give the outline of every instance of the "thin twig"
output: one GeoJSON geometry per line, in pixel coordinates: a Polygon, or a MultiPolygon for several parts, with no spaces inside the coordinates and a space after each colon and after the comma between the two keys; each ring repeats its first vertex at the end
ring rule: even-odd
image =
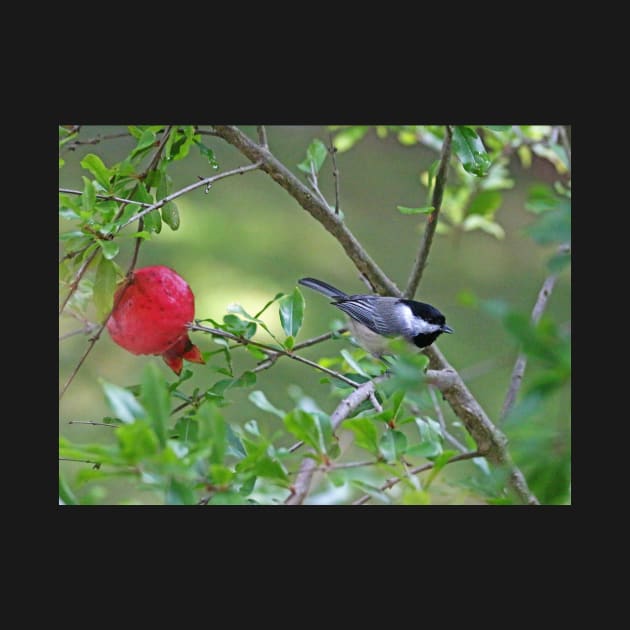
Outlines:
{"type": "Polygon", "coordinates": [[[224,178],[235,175],[258,169],[260,167],[260,163],[253,164],[241,167],[200,180],[181,189],[173,193],[144,209],[131,217],[117,229],[119,231],[126,227],[126,226],[152,211],[158,209],[177,198],[201,187],[210,185],[224,178]]]}
{"type": "Polygon", "coordinates": [[[237,336],[225,331],[208,327],[193,323],[188,326],[189,330],[205,332],[217,336],[233,340],[243,345],[251,345],[273,353],[278,353],[282,355],[324,372],[329,375],[348,384],[357,389],[360,384],[348,378],[341,374],[320,365],[301,356],[296,354],[292,351],[288,351],[249,339],[237,336]]]}
{"type": "MultiPolygon", "coordinates": [[[[512,373],[509,388],[501,410],[499,422],[503,422],[515,404],[516,398],[522,384],[524,374],[527,364],[527,356],[522,351],[517,358],[512,373]]],[[[544,311],[557,279],[557,274],[550,274],[545,280],[540,290],[531,315],[531,320],[534,325],[538,323],[544,311]]]]}
{"type": "Polygon", "coordinates": [[[87,269],[96,256],[101,250],[97,247],[83,262],[80,267],[70,285],[70,289],[59,310],[59,315],[61,315],[68,302],[76,290],[81,280],[87,269]]]}
{"type": "Polygon", "coordinates": [[[445,439],[458,449],[460,452],[464,452],[468,449],[448,432],[443,414],[433,387],[429,387],[429,391],[440,426],[445,439]]]}
{"type": "MultiPolygon", "coordinates": [[[[454,456],[448,460],[447,465],[455,462],[474,458],[481,456],[477,450],[472,452],[466,452],[454,456]]],[[[436,465],[432,462],[429,463],[419,466],[409,471],[409,475],[415,475],[431,469],[436,465]]],[[[389,489],[400,482],[403,479],[400,477],[396,477],[388,480],[380,487],[381,492],[389,489]]],[[[366,494],[353,502],[352,505],[362,505],[371,499],[370,495],[366,494]]]]}
{"type": "Polygon", "coordinates": [[[90,460],[74,459],[70,458],[58,457],[59,461],[68,461],[72,462],[85,463],[92,464],[96,466],[101,466],[101,463],[90,460]]]}
{"type": "Polygon", "coordinates": [[[69,421],[68,424],[79,424],[95,426],[103,426],[111,428],[118,428],[119,425],[98,422],[88,421],[82,421],[77,420],[73,421],[69,421]]]}
{"type": "MultiPolygon", "coordinates": [[[[333,464],[326,466],[319,466],[314,469],[314,472],[331,472],[339,470],[356,468],[360,467],[371,466],[376,465],[383,462],[376,460],[368,460],[370,461],[355,462],[341,463],[333,465],[333,464]]],[[[301,472],[300,471],[289,471],[288,474],[291,475],[298,474],[301,472]]]]}
{"type": "Polygon", "coordinates": [[[129,286],[129,277],[133,267],[130,267],[127,273],[127,283],[114,302],[112,308],[99,326],[98,330],[94,337],[90,338],[87,347],[73,371],[63,386],[59,395],[59,401],[61,399],[72,382],[89,354],[101,335],[107,324],[111,315],[121,300],[126,290],[126,287],[129,286]]]}
{"type": "Polygon", "coordinates": [[[260,146],[266,149],[268,149],[268,141],[265,126],[261,125],[257,127],[259,142],[260,146]]]}
{"type": "Polygon", "coordinates": [[[81,328],[59,336],[59,342],[78,334],[84,334],[88,335],[95,331],[98,327],[98,324],[91,322],[86,322],[86,324],[81,328]]]}
{"type": "MultiPolygon", "coordinates": [[[[149,208],[153,205],[145,202],[143,202],[122,198],[112,195],[96,194],[96,198],[98,199],[110,201],[111,200],[121,203],[138,205],[139,206],[149,208]]],[[[83,191],[73,189],[59,188],[58,192],[60,193],[76,195],[82,195],[83,191]]]]}
{"type": "Polygon", "coordinates": [[[339,172],[337,167],[336,158],[336,154],[337,150],[334,146],[332,133],[329,133],[329,138],[330,144],[329,151],[331,155],[332,164],[333,170],[333,175],[335,187],[335,213],[339,215],[339,201],[340,197],[339,190],[339,172]]]}
{"type": "Polygon", "coordinates": [[[315,169],[314,164],[311,160],[310,164],[311,166],[311,174],[307,178],[313,190],[316,194],[323,205],[329,208],[330,207],[323,194],[320,190],[318,186],[318,178],[315,169]]]}
{"type": "Polygon", "coordinates": [[[156,151],[147,167],[144,172],[140,177],[141,180],[147,177],[150,172],[155,169],[160,160],[161,154],[169,137],[173,127],[174,126],[170,125],[166,127],[160,140],[156,151]]]}
{"type": "Polygon", "coordinates": [[[432,197],[432,204],[433,210],[427,217],[426,227],[424,231],[421,243],[405,289],[404,296],[409,299],[414,297],[422,277],[426,264],[437,224],[447,177],[448,166],[451,153],[451,149],[452,131],[450,126],[446,124],[446,129],[438,171],[436,176],[434,189],[432,197]]]}
{"type": "Polygon", "coordinates": [[[63,146],[61,150],[74,151],[77,146],[84,145],[95,145],[101,142],[106,140],[115,139],[123,137],[130,137],[132,133],[128,132],[123,132],[101,136],[100,135],[90,139],[84,140],[75,140],[63,146]]]}
{"type": "MultiPolygon", "coordinates": [[[[326,333],[297,344],[292,348],[292,352],[303,348],[308,347],[329,339],[333,337],[334,334],[341,334],[347,331],[345,327],[333,332],[326,333]]],[[[252,371],[255,372],[259,372],[269,368],[276,363],[279,358],[284,355],[275,351],[268,351],[267,354],[268,358],[259,363],[252,371]]]]}

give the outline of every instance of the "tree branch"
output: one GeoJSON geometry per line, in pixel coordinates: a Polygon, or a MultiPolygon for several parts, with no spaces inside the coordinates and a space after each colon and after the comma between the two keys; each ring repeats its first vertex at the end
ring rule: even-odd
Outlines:
{"type": "Polygon", "coordinates": [[[433,238],[436,228],[446,183],[448,167],[451,153],[452,130],[450,126],[446,124],[446,131],[432,198],[432,204],[433,210],[428,216],[420,247],[417,254],[404,294],[404,298],[411,299],[415,295],[426,265],[433,238]]]}
{"type": "Polygon", "coordinates": [[[507,438],[490,420],[483,409],[473,396],[457,372],[453,369],[435,344],[423,350],[430,360],[429,366],[433,369],[442,370],[449,369],[454,371],[453,386],[443,391],[443,395],[455,413],[462,421],[467,430],[473,438],[481,455],[485,456],[492,464],[505,467],[508,471],[508,484],[523,502],[529,504],[539,504],[538,500],[529,489],[521,472],[513,463],[507,449],[507,438]]]}
{"type": "Polygon", "coordinates": [[[330,144],[329,151],[331,155],[332,165],[333,170],[332,171],[334,180],[335,188],[335,213],[339,214],[340,201],[339,184],[339,172],[337,167],[336,158],[336,154],[337,150],[334,146],[332,134],[330,132],[329,137],[330,144]]]}
{"type": "MultiPolygon", "coordinates": [[[[383,380],[382,376],[362,384],[353,392],[341,401],[331,416],[331,423],[333,431],[337,429],[343,420],[347,418],[353,410],[366,400],[370,398],[375,393],[375,384],[383,380]]],[[[305,457],[302,462],[290,495],[284,502],[288,505],[299,505],[303,503],[310,489],[313,475],[318,467],[317,461],[309,457],[305,457]]]]}
{"type": "MultiPolygon", "coordinates": [[[[402,293],[368,255],[353,235],[338,217],[318,201],[305,185],[300,182],[287,168],[268,152],[263,150],[235,126],[214,126],[216,134],[235,147],[252,162],[261,161],[260,169],[268,174],[280,185],[308,212],[317,220],[337,239],[357,268],[370,282],[379,294],[402,297],[402,293]]],[[[435,344],[424,350],[430,360],[430,368],[434,370],[453,370],[452,386],[442,392],[456,415],[461,419],[482,453],[495,465],[506,466],[509,471],[508,483],[524,503],[537,504],[538,500],[530,491],[521,472],[512,462],[507,449],[507,437],[493,425],[483,409],[472,395],[461,378],[444,357],[435,344]]]]}
{"type": "Polygon", "coordinates": [[[261,125],[257,127],[260,146],[264,148],[264,149],[268,149],[268,141],[265,126],[261,125]]]}
{"type": "Polygon", "coordinates": [[[394,283],[388,278],[364,249],[353,234],[337,215],[326,206],[291,172],[269,152],[263,149],[235,126],[214,126],[217,135],[235,147],[244,155],[253,162],[261,162],[260,168],[283,188],[328,231],[336,238],[360,272],[368,276],[379,293],[390,295],[399,295],[400,291],[394,283]]]}
{"type": "Polygon", "coordinates": [[[430,387],[429,391],[442,432],[445,438],[449,443],[457,448],[460,452],[464,452],[467,450],[465,446],[459,442],[456,438],[449,433],[447,429],[445,420],[436,395],[433,387],[430,387]]]}
{"type": "MultiPolygon", "coordinates": [[[[501,410],[499,422],[503,422],[513,407],[518,393],[520,389],[527,364],[527,358],[525,354],[521,352],[517,358],[512,373],[509,388],[501,410]]],[[[545,309],[549,298],[553,290],[557,278],[557,274],[551,274],[544,282],[540,290],[531,315],[531,320],[533,324],[537,324],[545,309]]]]}

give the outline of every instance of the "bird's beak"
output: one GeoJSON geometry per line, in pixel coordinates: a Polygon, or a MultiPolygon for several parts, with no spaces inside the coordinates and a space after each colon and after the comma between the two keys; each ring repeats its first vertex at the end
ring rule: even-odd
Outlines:
{"type": "Polygon", "coordinates": [[[447,325],[443,325],[441,329],[442,332],[447,333],[454,333],[454,330],[450,327],[447,325]]]}

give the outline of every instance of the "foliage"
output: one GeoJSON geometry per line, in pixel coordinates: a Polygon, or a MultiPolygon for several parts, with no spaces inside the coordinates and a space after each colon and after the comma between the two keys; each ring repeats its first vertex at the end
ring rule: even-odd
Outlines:
{"type": "MultiPolygon", "coordinates": [[[[309,364],[330,387],[330,396],[340,411],[351,393],[378,375],[374,396],[365,398],[335,426],[335,414],[324,413],[306,393],[295,391],[293,408],[279,409],[272,393],[258,387],[258,374],[282,361],[302,360],[302,331],[308,306],[298,287],[269,297],[252,316],[240,304],[232,304],[221,320],[199,319],[193,331],[210,335],[217,349],[203,353],[208,365],[193,368],[209,372],[206,388],[192,387],[189,366],[176,378],[148,359],[139,385],[99,381],[111,414],[99,421],[114,432],[109,442],[75,443],[60,437],[59,458],[86,462],[74,477],[59,473],[59,502],[68,505],[106,502],[109,482],[122,479],[130,490],[148,490],[162,504],[264,504],[284,502],[292,493],[298,470],[311,460],[325,476],[320,502],[328,490],[346,504],[362,498],[388,503],[425,504],[436,501],[432,488],[461,449],[453,448],[452,431],[475,456],[476,445],[457,417],[448,431],[440,406],[434,401],[426,378],[427,357],[395,346],[396,359],[378,364],[335,326],[333,353],[309,364]],[[256,418],[238,418],[230,414],[230,391],[246,389],[256,418]],[[339,431],[351,432],[358,461],[348,461],[339,444],[339,431]],[[245,355],[249,367],[236,369],[245,355]],[[274,333],[278,321],[283,334],[274,333]]],[[[188,191],[173,189],[172,166],[197,152],[214,172],[220,168],[213,149],[205,145],[198,127],[191,125],[137,125],[126,128],[134,145],[121,160],[106,165],[98,150],[83,157],[81,188],[59,193],[59,214],[67,229],[60,230],[60,315],[89,323],[91,332],[107,321],[117,284],[133,269],[138,249],[164,236],[164,224],[175,233],[188,220],[175,201],[188,191]],[[134,255],[121,246],[130,240],[134,255]]],[[[540,184],[531,188],[526,206],[534,220],[526,229],[533,249],[554,247],[547,260],[547,273],[559,274],[570,265],[571,207],[570,164],[557,126],[453,126],[452,155],[436,233],[445,237],[480,231],[500,240],[507,231],[500,217],[504,191],[514,186],[509,163],[514,154],[525,169],[536,159],[551,163],[559,176],[554,186],[540,184]]],[[[481,309],[505,329],[517,349],[536,365],[536,378],[528,383],[506,421],[511,453],[543,503],[570,502],[570,446],[553,427],[528,422],[563,389],[571,386],[570,334],[548,316],[533,325],[530,314],[500,298],[481,300],[472,290],[461,297],[470,309],[481,309]]],[[[405,146],[421,145],[440,152],[447,132],[445,126],[331,126],[334,151],[361,151],[361,142],[372,132],[383,142],[392,137],[405,146]]],[[[453,482],[479,501],[498,504],[513,502],[503,471],[474,456],[473,475],[453,482]]],[[[318,180],[331,150],[322,139],[313,138],[297,168],[319,196],[318,180]]],[[[420,207],[396,206],[411,221],[430,221],[439,162],[438,158],[419,177],[427,199],[420,207]]],[[[67,149],[80,137],[80,127],[59,127],[60,169],[65,168],[72,155],[67,149]]]]}

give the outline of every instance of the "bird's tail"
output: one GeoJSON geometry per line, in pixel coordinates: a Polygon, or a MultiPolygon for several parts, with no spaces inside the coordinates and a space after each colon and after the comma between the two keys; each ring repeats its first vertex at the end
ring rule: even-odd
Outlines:
{"type": "Polygon", "coordinates": [[[302,285],[310,288],[328,297],[338,299],[348,298],[348,295],[342,291],[322,281],[312,278],[303,278],[297,281],[302,285]]]}

